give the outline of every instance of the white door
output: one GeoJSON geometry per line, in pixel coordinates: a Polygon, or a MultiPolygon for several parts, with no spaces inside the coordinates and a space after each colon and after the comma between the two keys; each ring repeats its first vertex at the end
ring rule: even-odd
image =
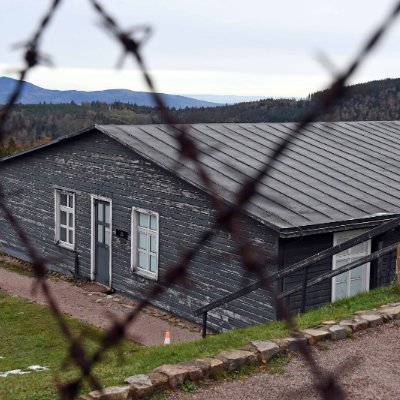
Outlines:
{"type": "MultiPolygon", "coordinates": [[[[332,301],[352,296],[362,292],[368,291],[369,289],[370,263],[368,263],[351,270],[352,271],[345,272],[332,278],[332,301]]],[[[369,240],[333,256],[333,269],[339,268],[367,255],[371,253],[371,241],[369,240]]],[[[357,236],[366,231],[364,230],[354,230],[352,231],[348,231],[336,233],[334,235],[334,246],[357,236]]]]}

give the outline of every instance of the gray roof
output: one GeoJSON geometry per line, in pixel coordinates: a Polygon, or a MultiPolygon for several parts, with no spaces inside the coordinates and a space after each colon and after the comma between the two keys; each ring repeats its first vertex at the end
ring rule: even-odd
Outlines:
{"type": "MultiPolygon", "coordinates": [[[[258,195],[253,198],[247,208],[248,214],[288,236],[328,227],[332,230],[351,226],[358,227],[386,219],[400,212],[400,122],[339,122],[335,123],[313,123],[290,146],[275,164],[270,176],[265,178],[259,187],[258,195]]],[[[232,203],[236,191],[240,188],[244,180],[254,175],[281,139],[295,128],[295,123],[228,123],[224,124],[194,124],[189,127],[190,133],[197,141],[201,150],[201,161],[223,198],[232,203]]],[[[166,125],[96,125],[97,129],[187,181],[205,190],[193,164],[182,160],[179,156],[177,143],[174,139],[173,129],[166,125]]]]}

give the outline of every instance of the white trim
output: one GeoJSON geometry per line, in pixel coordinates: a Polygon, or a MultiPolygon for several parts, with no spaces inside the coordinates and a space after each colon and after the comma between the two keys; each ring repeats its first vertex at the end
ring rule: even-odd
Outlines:
{"type": "Polygon", "coordinates": [[[149,210],[136,207],[132,207],[131,218],[131,270],[137,274],[152,280],[158,280],[159,262],[159,234],[160,230],[159,219],[159,213],[149,210]],[[139,230],[137,218],[137,213],[142,213],[147,214],[151,216],[155,216],[157,221],[156,242],[156,271],[154,274],[153,272],[144,270],[138,267],[137,246],[138,230],[139,230]]]}
{"type": "MultiPolygon", "coordinates": [[[[343,231],[334,233],[333,238],[333,246],[336,246],[338,243],[338,238],[343,235],[353,237],[355,237],[367,231],[366,229],[358,229],[360,230],[343,231]]],[[[366,266],[363,272],[362,282],[363,288],[363,292],[368,292],[370,288],[370,262],[363,265],[367,265],[366,266]]],[[[331,300],[332,302],[336,301],[336,277],[332,277],[332,283],[331,300]]],[[[333,255],[332,260],[332,271],[336,265],[337,257],[341,253],[333,255]]],[[[371,239],[365,242],[367,243],[367,255],[371,254],[371,239]]],[[[350,289],[351,279],[348,279],[348,293],[350,293],[350,289]]]]}
{"type": "MultiPolygon", "coordinates": [[[[70,250],[75,251],[76,245],[76,194],[73,190],[65,188],[55,188],[54,191],[54,243],[58,246],[70,250]],[[67,194],[67,203],[69,200],[68,196],[72,195],[73,199],[73,208],[68,207],[72,212],[65,210],[68,214],[72,213],[73,223],[73,227],[72,231],[73,235],[73,244],[66,242],[60,240],[60,220],[59,222],[61,208],[66,206],[61,206],[60,202],[60,198],[61,194],[67,194]]],[[[68,226],[66,233],[68,238],[70,230],[68,226]]],[[[69,218],[67,215],[67,219],[69,218]]]]}
{"type": "MultiPolygon", "coordinates": [[[[60,185],[55,184],[51,186],[53,187],[52,188],[56,190],[66,191],[70,191],[71,193],[71,189],[60,185]]],[[[73,193],[80,195],[84,194],[84,193],[78,190],[74,189],[73,188],[73,193]]]]}
{"type": "Polygon", "coordinates": [[[59,189],[55,189],[54,192],[54,243],[57,244],[57,238],[58,234],[57,229],[57,224],[58,218],[57,205],[58,201],[57,200],[57,190],[59,189]]]}
{"type": "Polygon", "coordinates": [[[105,197],[91,194],[91,273],[90,271],[92,281],[95,281],[95,228],[96,230],[95,223],[95,214],[94,216],[95,209],[94,204],[95,200],[98,200],[108,202],[110,205],[110,236],[109,259],[109,288],[113,287],[112,286],[112,245],[113,239],[112,216],[112,199],[105,197]]]}

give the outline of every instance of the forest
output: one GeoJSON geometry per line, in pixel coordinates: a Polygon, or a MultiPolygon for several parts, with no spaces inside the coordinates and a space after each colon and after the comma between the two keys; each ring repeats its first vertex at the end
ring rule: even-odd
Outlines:
{"type": "MultiPolygon", "coordinates": [[[[16,105],[7,123],[7,134],[0,148],[0,158],[36,145],[45,143],[60,136],[97,124],[152,124],[164,122],[160,111],[156,108],[118,102],[110,104],[99,102],[87,102],[79,105],[72,102],[67,104],[54,104],[16,105]]],[[[316,92],[303,99],[267,99],[263,100],[216,107],[200,108],[169,109],[177,121],[182,123],[243,122],[298,122],[306,112],[317,104],[319,100],[327,92],[316,92]]],[[[379,81],[373,81],[347,87],[345,98],[328,112],[320,115],[319,120],[324,121],[390,120],[400,120],[400,79],[387,79],[379,81]]]]}

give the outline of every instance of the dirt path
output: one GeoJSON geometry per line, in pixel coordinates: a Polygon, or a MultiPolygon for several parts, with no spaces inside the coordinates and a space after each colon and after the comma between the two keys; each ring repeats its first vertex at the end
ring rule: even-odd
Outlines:
{"type": "MultiPolygon", "coordinates": [[[[400,397],[400,321],[395,321],[380,327],[366,330],[355,335],[355,340],[349,339],[337,342],[327,342],[321,345],[319,349],[315,348],[315,355],[319,365],[331,371],[341,372],[340,382],[347,395],[347,399],[377,400],[382,399],[392,400],[400,397]]],[[[267,373],[254,374],[246,380],[238,379],[201,387],[195,394],[188,394],[181,392],[177,392],[168,397],[168,400],[207,400],[211,399],[226,400],[257,400],[266,399],[270,400],[301,399],[321,399],[310,385],[311,379],[309,371],[300,356],[296,355],[287,366],[284,373],[272,375],[267,373]]]]}
{"type": "MultiPolygon", "coordinates": [[[[121,296],[107,296],[101,293],[89,292],[64,280],[50,279],[49,284],[57,299],[63,313],[70,315],[76,318],[102,328],[107,328],[110,323],[110,313],[117,318],[121,318],[132,306],[123,303],[121,296]]],[[[201,334],[172,324],[165,320],[142,312],[138,318],[128,331],[128,337],[134,341],[146,346],[163,344],[166,331],[170,331],[173,342],[182,342],[199,339],[201,334]]],[[[0,268],[0,289],[4,290],[11,295],[32,301],[46,306],[46,301],[40,293],[36,295],[32,293],[33,278],[26,276],[0,268]]]]}

